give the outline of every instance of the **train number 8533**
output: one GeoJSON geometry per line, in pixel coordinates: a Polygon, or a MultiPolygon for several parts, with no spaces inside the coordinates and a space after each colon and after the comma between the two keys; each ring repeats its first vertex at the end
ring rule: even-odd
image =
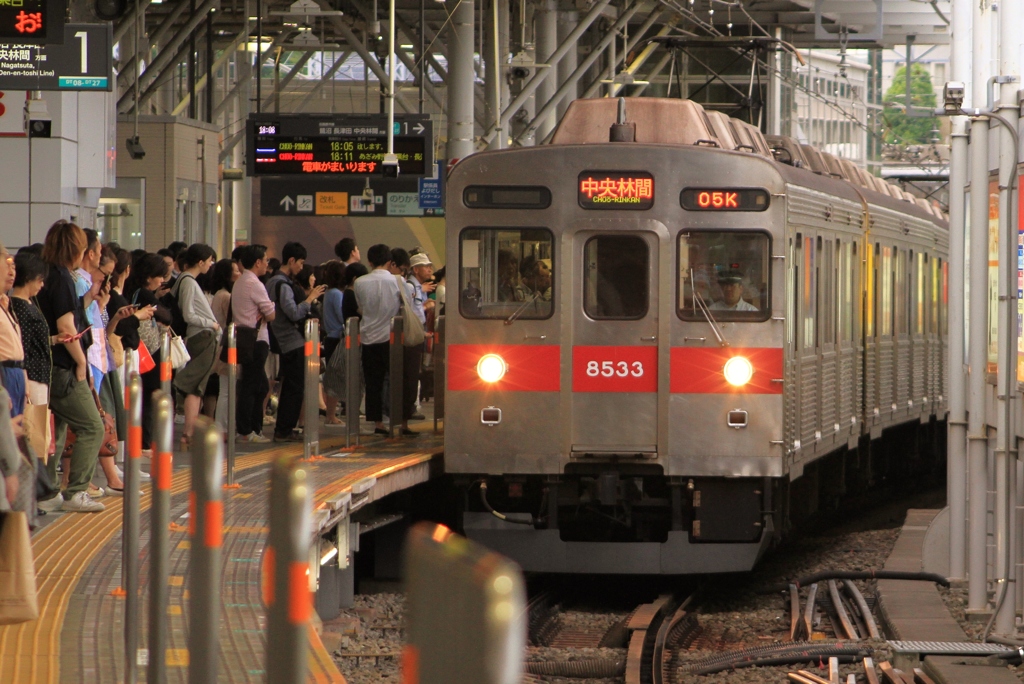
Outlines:
{"type": "Polygon", "coordinates": [[[644,376],[644,368],[641,361],[635,361],[631,363],[624,361],[612,362],[614,361],[605,361],[589,360],[586,369],[586,374],[591,377],[596,377],[600,376],[608,378],[615,376],[623,378],[631,376],[638,378],[644,376]]]}

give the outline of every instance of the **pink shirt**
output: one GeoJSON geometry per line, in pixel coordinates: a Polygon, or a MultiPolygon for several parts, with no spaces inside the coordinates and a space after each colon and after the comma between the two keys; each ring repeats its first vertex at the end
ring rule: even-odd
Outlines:
{"type": "MultiPolygon", "coordinates": [[[[255,328],[260,321],[260,315],[267,316],[274,314],[275,307],[268,294],[264,285],[252,271],[244,270],[232,289],[231,299],[232,317],[233,321],[236,325],[255,328]]],[[[258,340],[269,343],[269,337],[266,324],[262,324],[259,329],[258,340]]]]}

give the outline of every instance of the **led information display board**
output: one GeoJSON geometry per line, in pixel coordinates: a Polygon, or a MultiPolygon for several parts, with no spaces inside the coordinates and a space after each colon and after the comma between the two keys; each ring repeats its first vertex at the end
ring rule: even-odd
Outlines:
{"type": "Polygon", "coordinates": [[[65,0],[0,0],[0,41],[22,43],[46,43],[51,44],[64,42],[65,0]]]}
{"type": "MultiPolygon", "coordinates": [[[[300,175],[363,176],[382,175],[382,162],[387,149],[387,117],[382,115],[343,115],[321,114],[285,115],[258,114],[250,117],[247,128],[247,174],[254,176],[287,176],[300,175]]],[[[428,115],[395,115],[394,151],[399,160],[400,176],[420,177],[432,174],[433,146],[432,126],[428,115]]]]}
{"type": "Polygon", "coordinates": [[[654,203],[654,179],[652,174],[639,171],[585,171],[578,176],[578,204],[585,209],[612,209],[645,210],[651,208],[654,203]]]}
{"type": "Polygon", "coordinates": [[[681,192],[680,201],[682,208],[691,211],[764,211],[769,207],[770,194],[765,189],[715,188],[686,188],[681,192]]]}
{"type": "Polygon", "coordinates": [[[112,90],[112,29],[110,23],[97,24],[64,24],[65,39],[63,44],[48,44],[6,43],[0,40],[0,90],[112,90]]]}

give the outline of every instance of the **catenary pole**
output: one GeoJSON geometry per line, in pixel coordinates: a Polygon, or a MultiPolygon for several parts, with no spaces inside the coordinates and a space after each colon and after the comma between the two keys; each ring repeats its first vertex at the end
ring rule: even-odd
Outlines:
{"type": "MultiPolygon", "coordinates": [[[[948,343],[949,397],[947,476],[947,496],[950,518],[950,574],[952,578],[966,578],[967,501],[967,437],[964,315],[965,249],[965,186],[967,181],[969,160],[967,125],[967,116],[953,116],[951,122],[952,134],[950,164],[949,223],[950,237],[949,260],[950,270],[948,343]]],[[[971,0],[952,0],[950,76],[952,81],[967,83],[971,76],[971,0]]]]}
{"type": "MultiPolygon", "coordinates": [[[[970,206],[970,274],[968,362],[968,479],[969,487],[968,602],[967,611],[975,613],[984,612],[988,604],[987,577],[987,428],[985,417],[988,322],[988,119],[981,118],[972,120],[970,131],[971,181],[970,206]]],[[[986,53],[989,49],[990,29],[990,9],[982,3],[974,2],[972,36],[972,105],[979,106],[986,101],[986,86],[990,65],[986,53]]]]}

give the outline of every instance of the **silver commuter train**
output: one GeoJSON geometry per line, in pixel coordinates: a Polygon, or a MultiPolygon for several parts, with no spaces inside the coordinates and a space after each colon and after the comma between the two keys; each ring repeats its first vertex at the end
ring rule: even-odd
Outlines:
{"type": "Polygon", "coordinates": [[[855,466],[871,479],[871,449],[885,430],[907,424],[939,426],[944,419],[948,230],[943,213],[845,162],[784,137],[767,141],[756,128],[681,99],[607,99],[574,101],[549,145],[481,153],[458,162],[448,178],[446,263],[451,264],[446,315],[445,468],[465,492],[462,526],[467,535],[515,559],[525,570],[542,572],[682,574],[749,570],[799,508],[814,508],[824,486],[840,489],[855,466]],[[826,457],[839,461],[824,478],[826,457]]]}

